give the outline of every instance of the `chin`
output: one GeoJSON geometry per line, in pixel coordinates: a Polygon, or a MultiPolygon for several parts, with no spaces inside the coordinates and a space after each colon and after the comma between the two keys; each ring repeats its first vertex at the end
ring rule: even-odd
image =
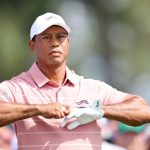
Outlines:
{"type": "Polygon", "coordinates": [[[65,62],[61,60],[57,60],[59,59],[56,60],[56,59],[48,63],[50,65],[55,66],[59,66],[63,64],[65,62]]]}

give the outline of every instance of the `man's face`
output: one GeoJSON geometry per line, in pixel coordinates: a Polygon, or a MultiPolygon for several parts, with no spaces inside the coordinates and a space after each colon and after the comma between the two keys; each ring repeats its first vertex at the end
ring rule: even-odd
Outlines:
{"type": "Polygon", "coordinates": [[[69,38],[68,34],[62,27],[58,26],[51,26],[43,32],[42,33],[35,36],[35,40],[29,42],[32,42],[32,46],[30,46],[32,50],[36,55],[37,57],[37,61],[39,65],[44,66],[59,66],[67,61],[66,60],[68,54],[69,42],[69,38]]]}

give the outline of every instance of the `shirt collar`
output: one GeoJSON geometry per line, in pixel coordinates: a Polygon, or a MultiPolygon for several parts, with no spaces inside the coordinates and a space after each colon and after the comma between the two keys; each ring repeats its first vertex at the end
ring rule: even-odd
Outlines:
{"type": "Polygon", "coordinates": [[[70,70],[67,66],[66,69],[66,80],[68,80],[73,84],[71,85],[76,85],[78,81],[76,76],[73,70],[70,70]]]}
{"type": "MultiPolygon", "coordinates": [[[[38,87],[42,87],[43,86],[49,82],[51,81],[43,74],[39,68],[36,63],[34,63],[29,70],[29,72],[32,78],[37,85],[38,87]]],[[[68,69],[70,68],[66,67],[66,78],[64,84],[69,81],[73,86],[77,83],[77,78],[75,76],[74,72],[68,69]]]]}

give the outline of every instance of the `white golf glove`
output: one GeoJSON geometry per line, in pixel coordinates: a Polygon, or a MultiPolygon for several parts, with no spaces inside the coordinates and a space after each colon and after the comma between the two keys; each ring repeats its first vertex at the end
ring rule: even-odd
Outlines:
{"type": "Polygon", "coordinates": [[[64,127],[68,122],[70,120],[74,118],[75,118],[75,121],[71,123],[66,127],[71,130],[72,129],[76,128],[81,125],[89,123],[95,120],[100,119],[103,117],[104,113],[102,109],[101,108],[101,104],[100,100],[94,100],[90,106],[88,107],[82,108],[84,107],[80,108],[76,108],[72,109],[71,113],[67,116],[66,117],[61,124],[61,127],[64,127]]]}

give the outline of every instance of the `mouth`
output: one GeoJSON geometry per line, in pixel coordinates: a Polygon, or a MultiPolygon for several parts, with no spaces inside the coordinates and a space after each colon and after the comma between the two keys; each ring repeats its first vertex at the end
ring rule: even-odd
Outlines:
{"type": "Polygon", "coordinates": [[[61,52],[57,50],[53,50],[49,52],[48,55],[54,55],[61,54],[61,52]]]}

